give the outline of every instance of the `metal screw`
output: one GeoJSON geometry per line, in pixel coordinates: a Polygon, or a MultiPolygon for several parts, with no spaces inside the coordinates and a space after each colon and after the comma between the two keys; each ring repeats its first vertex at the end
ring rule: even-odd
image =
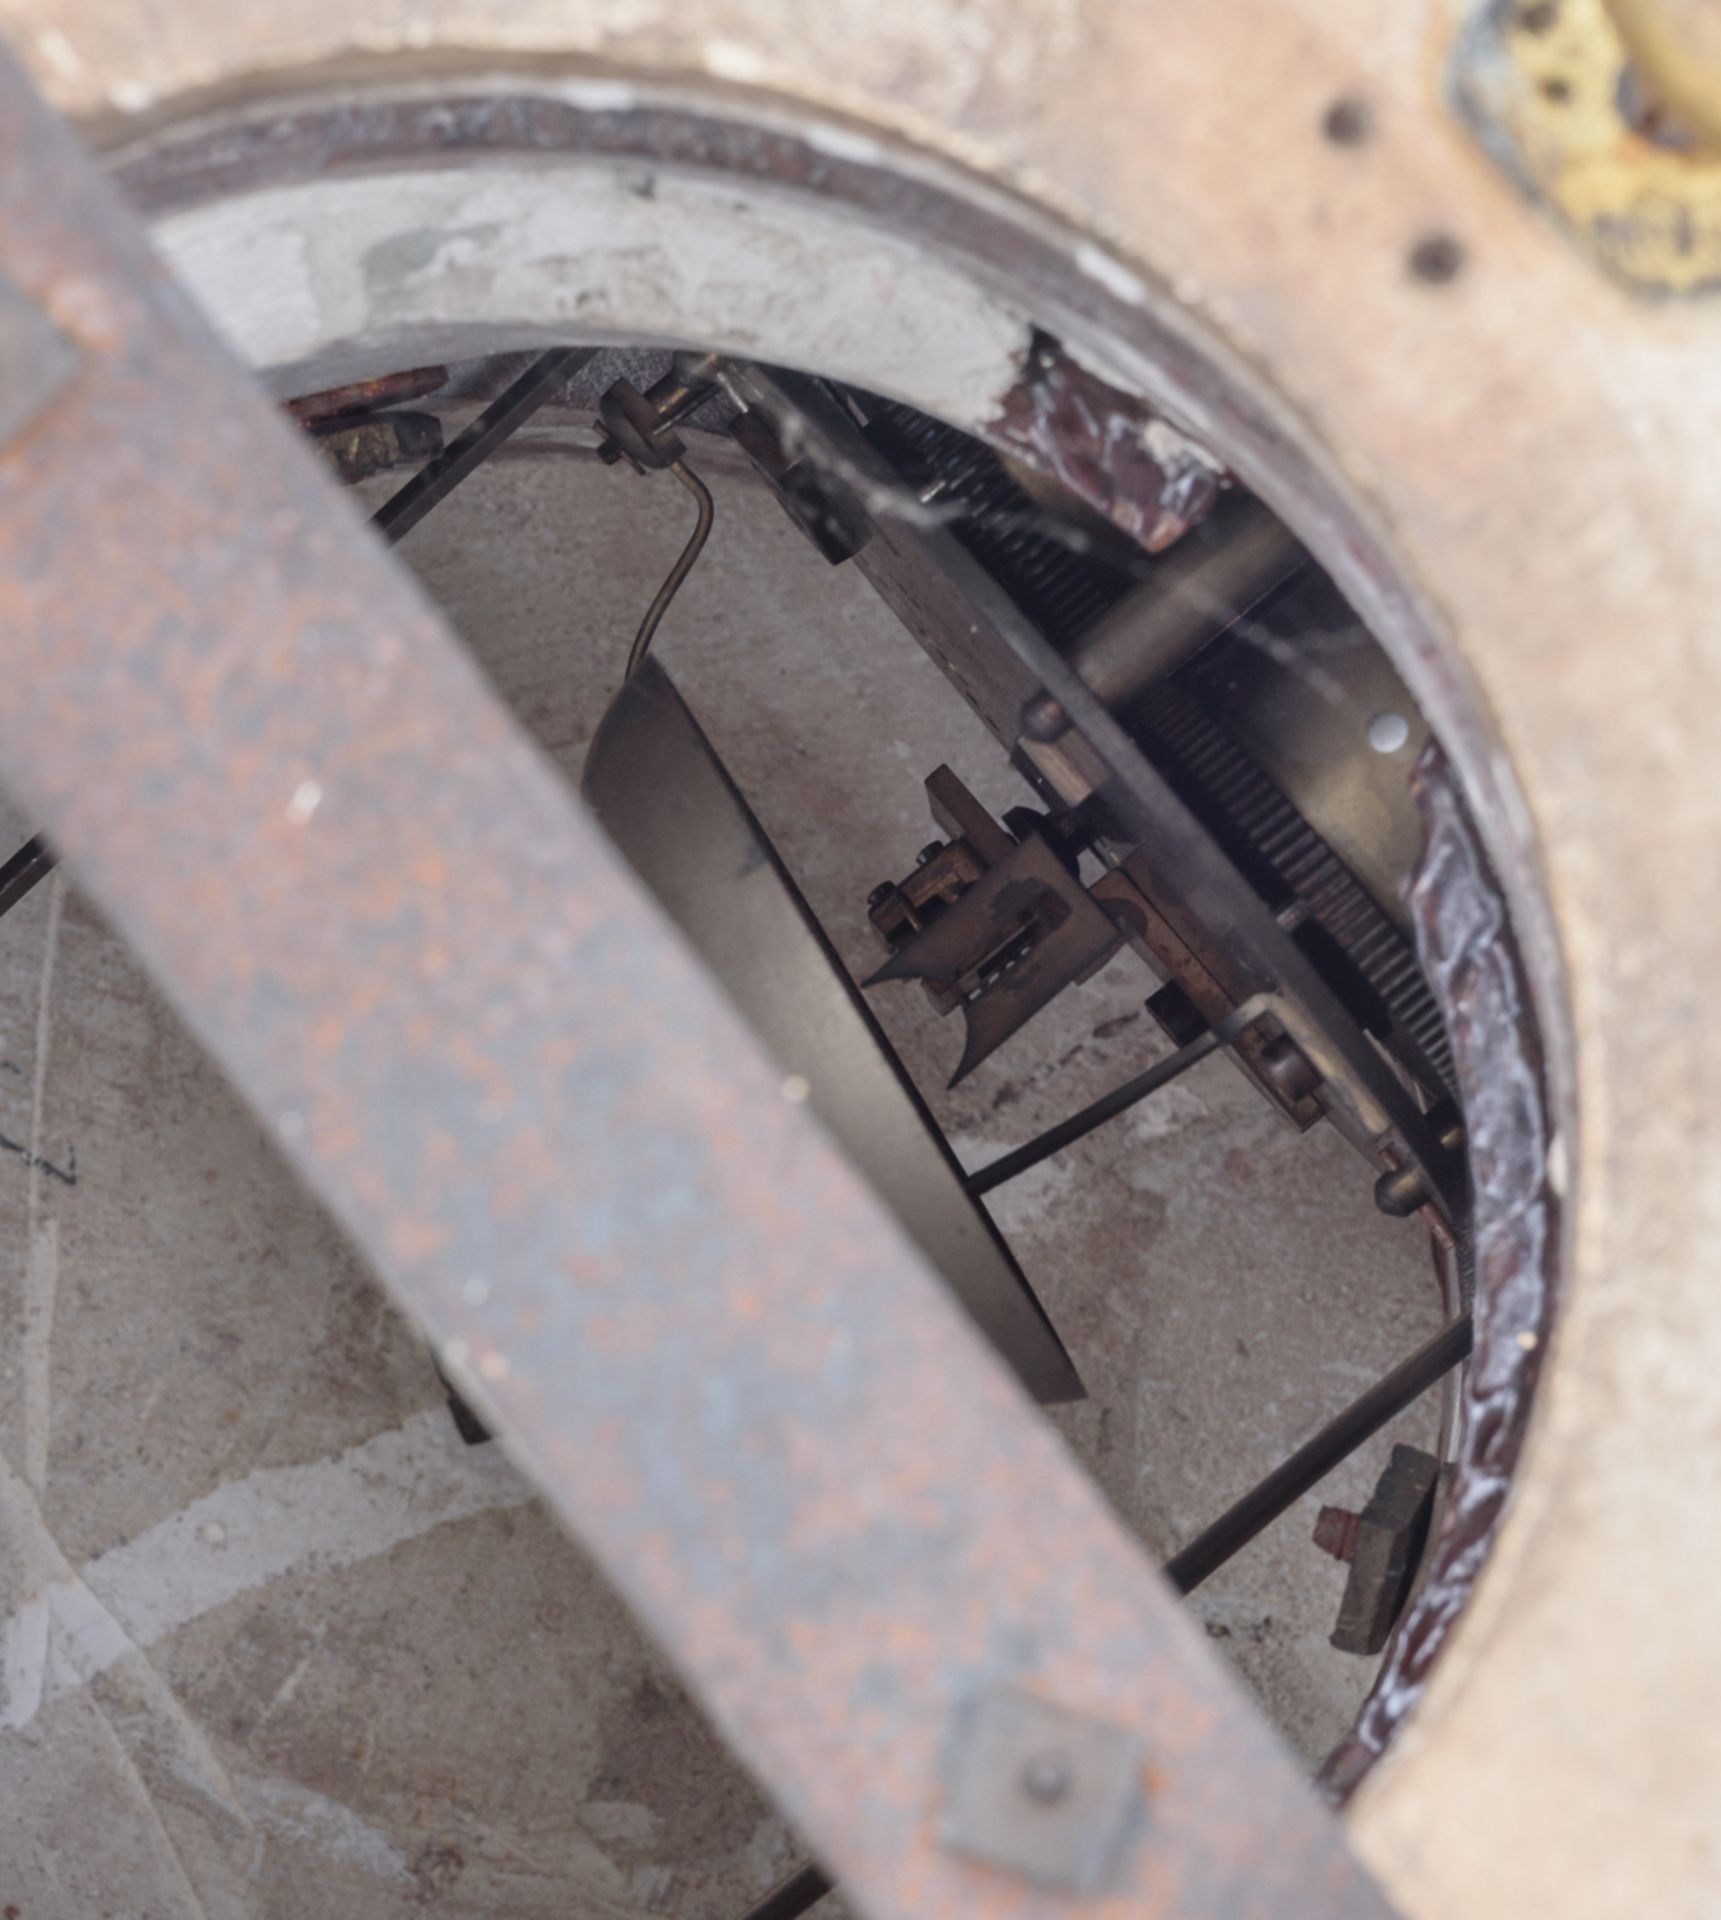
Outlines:
{"type": "Polygon", "coordinates": [[[1068,729],[1068,717],[1062,705],[1051,694],[1043,692],[1025,704],[1020,719],[1021,731],[1026,738],[1044,744],[1058,740],[1068,729]]]}
{"type": "Polygon", "coordinates": [[[935,840],[922,847],[916,857],[916,864],[920,867],[924,867],[931,863],[944,849],[944,843],[939,840],[935,840]]]}
{"type": "Polygon", "coordinates": [[[1032,1755],[1023,1765],[1019,1778],[1022,1789],[1029,1799],[1042,1806],[1054,1806],[1066,1799],[1074,1783],[1074,1771],[1067,1755],[1056,1749],[1046,1749],[1032,1755]]]}

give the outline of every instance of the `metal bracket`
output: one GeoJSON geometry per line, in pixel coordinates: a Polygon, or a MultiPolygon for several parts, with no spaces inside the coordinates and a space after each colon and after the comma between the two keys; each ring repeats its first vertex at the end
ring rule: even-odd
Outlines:
{"type": "Polygon", "coordinates": [[[970,1705],[956,1736],[946,1772],[947,1798],[941,1833],[949,1848],[1043,1886],[1087,1895],[1103,1891],[1113,1879],[1120,1856],[1143,1811],[1145,1744],[1135,1732],[1011,1686],[992,1689],[970,1705]]]}

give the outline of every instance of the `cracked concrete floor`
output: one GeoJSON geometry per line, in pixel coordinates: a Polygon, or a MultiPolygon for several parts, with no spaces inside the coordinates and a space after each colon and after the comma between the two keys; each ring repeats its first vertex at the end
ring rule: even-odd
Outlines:
{"type": "MultiPolygon", "coordinates": [[[[56,877],[0,925],[0,1911],[9,1920],[206,1916],[639,1915],[725,1920],[800,1858],[795,1838],[741,1773],[575,1545],[561,1536],[495,1448],[460,1445],[422,1347],[75,888],[56,877]]],[[[1292,1136],[1223,1062],[1209,1062],[1157,1101],[995,1196],[995,1211],[1093,1390],[1056,1424],[1155,1555],[1179,1546],[1351,1394],[1435,1329],[1438,1300],[1421,1232],[1375,1214],[1361,1167],[1329,1131],[1292,1136]]],[[[871,964],[863,896],[930,836],[920,779],[946,759],[995,807],[1024,797],[979,726],[852,571],[827,569],[755,486],[711,459],[720,512],[710,553],[665,624],[659,648],[854,971],[871,964]]],[[[530,728],[573,776],[644,604],[686,531],[680,490],[607,470],[551,431],[479,474],[404,548],[530,728]]],[[[958,1043],[910,988],[877,996],[880,1015],[969,1165],[1016,1144],[1158,1055],[1139,969],[1123,960],[1062,1000],[953,1095],[940,1094],[958,1043]]],[[[1221,1651],[1311,1766],[1347,1725],[1372,1671],[1326,1646],[1344,1574],[1310,1547],[1310,1498],[1191,1601],[1221,1651]]],[[[1360,1500],[1396,1437],[1431,1444],[1438,1410],[1427,1401],[1331,1480],[1323,1496],[1360,1500]]]]}

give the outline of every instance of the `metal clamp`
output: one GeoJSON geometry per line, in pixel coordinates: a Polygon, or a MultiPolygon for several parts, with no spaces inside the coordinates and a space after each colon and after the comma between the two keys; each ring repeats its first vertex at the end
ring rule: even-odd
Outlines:
{"type": "Polygon", "coordinates": [[[963,1720],[947,1768],[947,1798],[942,1830],[946,1846],[986,1864],[1006,1869],[1044,1887],[1085,1894],[1101,1892],[1114,1880],[1121,1853],[1143,1814],[1145,1745],[1137,1733],[1014,1687],[996,1687],[972,1703],[963,1720]]]}

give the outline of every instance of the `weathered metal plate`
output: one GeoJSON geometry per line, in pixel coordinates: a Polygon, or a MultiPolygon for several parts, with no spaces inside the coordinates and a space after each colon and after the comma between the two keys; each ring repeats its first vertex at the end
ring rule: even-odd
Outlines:
{"type": "MultiPolygon", "coordinates": [[[[0,461],[0,746],[10,782],[323,1197],[477,1390],[512,1451],[587,1543],[862,1910],[877,1916],[1020,1915],[1025,1887],[938,1844],[940,1757],[966,1703],[1006,1682],[1137,1733],[1153,1819],[1086,1914],[1249,1913],[1345,1919],[1385,1911],[1327,1815],[1059,1442],[768,1065],[709,980],[496,702],[472,665],[160,273],[117,200],[10,65],[0,65],[0,261],[33,299],[73,286],[86,373],[37,427],[30,462],[0,461]]],[[[1035,1897],[1037,1917],[1075,1911],[1073,1898],[1035,1897]]]]}
{"type": "Polygon", "coordinates": [[[1644,294],[1693,294],[1721,289],[1721,153],[1677,136],[1664,139],[1627,109],[1635,88],[1629,51],[1603,0],[1491,0],[1460,35],[1450,76],[1455,101],[1490,154],[1554,217],[1584,251],[1626,287],[1644,294]]]}

